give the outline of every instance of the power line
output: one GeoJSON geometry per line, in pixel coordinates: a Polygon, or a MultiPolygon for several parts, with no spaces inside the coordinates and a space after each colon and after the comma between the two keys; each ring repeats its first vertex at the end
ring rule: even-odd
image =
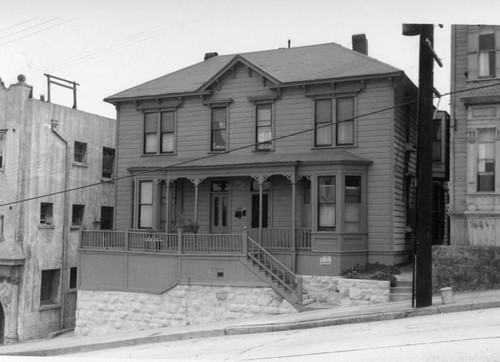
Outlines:
{"type": "MultiPolygon", "coordinates": [[[[113,182],[135,177],[153,172],[162,171],[184,165],[190,163],[203,160],[241,150],[253,147],[261,143],[255,142],[250,144],[222,152],[203,156],[183,161],[166,166],[151,169],[129,175],[111,179],[104,182],[103,181],[59,191],[33,197],[1,204],[0,207],[12,205],[33,200],[79,190],[96,186],[101,185],[107,182],[113,182]]],[[[399,104],[381,109],[334,123],[328,123],[324,125],[314,127],[273,138],[269,140],[274,142],[283,139],[296,136],[305,133],[332,126],[339,123],[348,122],[361,118],[380,113],[403,106],[415,103],[418,101],[416,100],[411,100],[399,104]]],[[[449,92],[442,95],[450,95],[480,89],[497,86],[499,86],[500,82],[482,86],[449,92]]]]}
{"type": "MultiPolygon", "coordinates": [[[[261,142],[255,142],[253,143],[222,152],[203,156],[179,162],[172,165],[155,168],[133,174],[111,179],[105,182],[98,182],[50,193],[20,200],[14,201],[8,203],[0,204],[0,207],[12,205],[47,197],[75,191],[96,186],[101,185],[107,182],[115,182],[121,180],[135,177],[153,172],[166,170],[194,162],[215,157],[248,148],[254,147],[261,142]]],[[[357,119],[384,112],[402,106],[416,102],[416,100],[406,102],[385,108],[347,119],[341,122],[349,122],[357,119]]],[[[292,137],[326,127],[331,127],[337,123],[329,123],[324,125],[314,127],[292,133],[271,139],[271,141],[276,141],[287,138],[292,137]]]]}
{"type": "MultiPolygon", "coordinates": [[[[53,28],[67,23],[72,21],[76,20],[76,18],[72,18],[72,19],[67,20],[50,26],[23,36],[13,39],[7,41],[2,43],[0,43],[0,47],[1,46],[20,40],[21,40],[30,36],[35,35],[42,32],[49,30],[53,28]]],[[[51,21],[46,21],[49,22],[51,21]]]]}
{"type": "Polygon", "coordinates": [[[32,21],[38,18],[36,17],[29,19],[24,21],[7,27],[0,29],[0,32],[2,32],[16,27],[32,21]]]}

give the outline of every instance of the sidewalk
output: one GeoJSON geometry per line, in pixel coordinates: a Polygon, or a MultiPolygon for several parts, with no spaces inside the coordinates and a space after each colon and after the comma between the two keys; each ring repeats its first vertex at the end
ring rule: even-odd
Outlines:
{"type": "Polygon", "coordinates": [[[0,355],[39,356],[48,356],[99,350],[151,343],[217,336],[269,332],[301,329],[348,324],[397,319],[419,316],[500,307],[500,290],[454,294],[454,304],[442,304],[441,297],[434,297],[432,306],[417,309],[411,307],[411,301],[394,302],[354,307],[331,309],[321,309],[286,315],[279,315],[228,321],[216,323],[178,327],[169,327],[160,329],[94,336],[74,336],[72,332],[51,339],[27,342],[4,346],[0,346],[0,355]]]}

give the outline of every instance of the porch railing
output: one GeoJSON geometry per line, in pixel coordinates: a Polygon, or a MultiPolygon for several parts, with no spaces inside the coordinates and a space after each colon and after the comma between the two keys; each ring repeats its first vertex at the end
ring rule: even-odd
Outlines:
{"type": "MultiPolygon", "coordinates": [[[[264,248],[283,249],[292,249],[292,228],[265,228],[261,229],[261,236],[259,239],[259,229],[249,229],[249,236],[256,241],[264,248]]],[[[295,234],[297,249],[311,249],[311,229],[307,228],[297,228],[295,234]]]]}
{"type": "Polygon", "coordinates": [[[129,251],[154,252],[161,253],[185,253],[198,254],[202,253],[217,254],[240,254],[244,253],[243,249],[242,234],[189,234],[185,233],[177,234],[171,234],[150,232],[132,231],[114,231],[92,230],[82,230],[81,235],[80,247],[84,249],[113,249],[129,251]]]}

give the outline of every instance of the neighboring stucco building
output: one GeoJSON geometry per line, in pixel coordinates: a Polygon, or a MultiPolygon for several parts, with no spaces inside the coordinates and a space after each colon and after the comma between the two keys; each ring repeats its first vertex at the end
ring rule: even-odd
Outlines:
{"type": "MultiPolygon", "coordinates": [[[[107,303],[119,299],[131,305],[149,300],[150,304],[167,303],[168,291],[177,290],[174,295],[187,295],[186,288],[205,286],[212,288],[243,287],[262,288],[271,287],[286,298],[272,280],[287,279],[279,286],[290,292],[297,292],[295,281],[299,275],[338,276],[343,269],[368,262],[396,264],[412,261],[416,141],[416,109],[417,89],[401,70],[334,43],[227,55],[207,52],[204,61],[106,98],[116,106],[118,127],[117,162],[116,234],[84,232],[80,253],[82,269],[79,294],[90,302],[102,297],[94,307],[105,314],[107,303]],[[185,219],[193,221],[197,234],[178,235],[176,228],[185,219]],[[276,277],[273,270],[291,271],[276,277]]],[[[76,323],[79,334],[89,327],[89,306],[82,305],[81,324],[76,323]]],[[[221,304],[229,290],[211,289],[221,304]]],[[[357,36],[352,40],[366,52],[366,38],[357,36]]],[[[175,323],[194,322],[179,311],[175,323]]],[[[300,297],[288,299],[292,305],[300,307],[300,297]]],[[[198,294],[188,299],[205,298],[211,300],[209,294],[198,294]]],[[[128,315],[121,302],[119,311],[128,315]]],[[[193,307],[197,312],[203,303],[193,307]]]]}
{"type": "Polygon", "coordinates": [[[77,268],[78,264],[77,247],[81,229],[112,228],[114,207],[114,184],[109,182],[113,177],[116,120],[103,117],[32,98],[32,88],[25,81],[24,76],[18,76],[19,82],[7,88],[0,81],[0,344],[48,337],[49,333],[75,326],[77,268]]]}
{"type": "Polygon", "coordinates": [[[452,25],[451,50],[452,67],[451,78],[451,148],[450,167],[451,171],[450,190],[450,202],[451,244],[460,245],[500,245],[500,177],[496,176],[500,169],[500,87],[499,83],[500,67],[499,53],[500,47],[500,26],[496,25],[452,25]]]}

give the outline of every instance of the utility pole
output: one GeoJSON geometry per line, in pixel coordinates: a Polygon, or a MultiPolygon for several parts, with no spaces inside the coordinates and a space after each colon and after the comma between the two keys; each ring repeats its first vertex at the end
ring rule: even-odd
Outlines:
{"type": "Polygon", "coordinates": [[[417,182],[416,205],[417,218],[416,223],[416,235],[414,269],[416,266],[416,286],[415,291],[416,307],[424,307],[432,305],[432,194],[433,190],[432,179],[432,129],[433,107],[433,62],[434,58],[440,63],[432,47],[433,43],[434,28],[432,24],[403,24],[403,35],[419,35],[419,71],[418,114],[418,142],[417,165],[417,182]]]}

